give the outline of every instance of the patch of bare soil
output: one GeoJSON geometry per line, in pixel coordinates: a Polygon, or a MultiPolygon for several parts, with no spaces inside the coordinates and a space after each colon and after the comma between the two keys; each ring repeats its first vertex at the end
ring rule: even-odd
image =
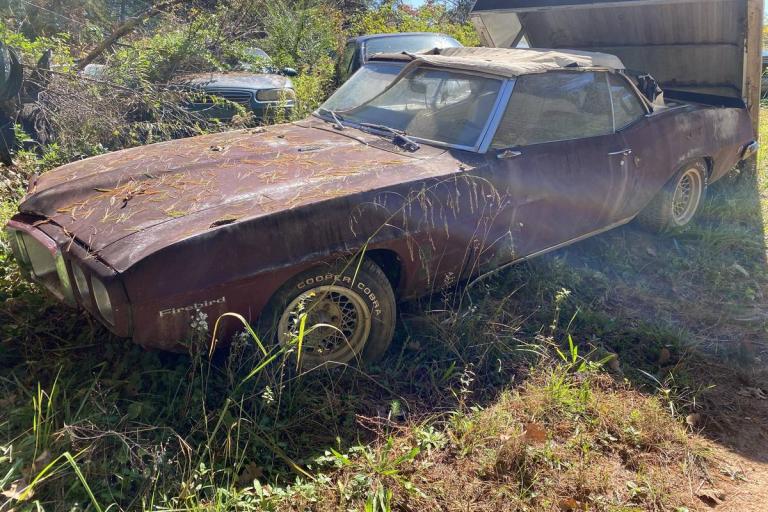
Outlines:
{"type": "Polygon", "coordinates": [[[693,344],[688,353],[673,359],[674,369],[661,366],[656,376],[661,378],[682,369],[688,379],[687,386],[697,390],[690,398],[688,422],[692,430],[706,438],[712,461],[708,477],[698,483],[692,483],[691,494],[697,497],[702,510],[753,512],[768,512],[768,303],[765,262],[752,260],[750,265],[740,260],[730,247],[713,256],[713,261],[703,260],[707,247],[695,247],[696,240],[657,237],[629,227],[594,243],[602,248],[618,243],[632,248],[629,259],[621,264],[597,264],[574,254],[568,258],[606,274],[617,285],[608,295],[605,306],[615,317],[628,324],[648,323],[649,319],[680,329],[693,344]],[[669,264],[676,257],[680,263],[669,264]]]}
{"type": "Polygon", "coordinates": [[[707,505],[718,510],[728,511],[763,512],[768,511],[768,370],[735,370],[731,367],[710,362],[697,367],[701,372],[708,375],[713,387],[704,392],[698,405],[700,411],[690,417],[694,427],[700,429],[702,434],[712,440],[713,461],[720,473],[712,476],[716,486],[724,491],[723,499],[706,501],[707,505]]]}

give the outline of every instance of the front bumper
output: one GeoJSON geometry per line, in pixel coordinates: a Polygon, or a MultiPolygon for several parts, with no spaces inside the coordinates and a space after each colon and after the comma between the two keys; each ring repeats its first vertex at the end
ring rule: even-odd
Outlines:
{"type": "MultiPolygon", "coordinates": [[[[243,104],[244,107],[252,112],[255,119],[260,121],[267,120],[271,120],[281,116],[288,118],[295,107],[295,101],[275,102],[263,102],[252,98],[247,104],[243,104]]],[[[231,120],[237,112],[236,108],[224,104],[206,103],[190,103],[186,105],[188,110],[197,114],[206,119],[210,119],[231,120]]]]}
{"type": "Polygon", "coordinates": [[[27,278],[40,284],[58,300],[73,307],[81,307],[90,313],[116,335],[126,337],[132,335],[131,308],[124,288],[118,274],[84,247],[78,241],[67,236],[61,228],[49,222],[22,214],[13,217],[5,228],[10,240],[14,256],[27,278]]]}

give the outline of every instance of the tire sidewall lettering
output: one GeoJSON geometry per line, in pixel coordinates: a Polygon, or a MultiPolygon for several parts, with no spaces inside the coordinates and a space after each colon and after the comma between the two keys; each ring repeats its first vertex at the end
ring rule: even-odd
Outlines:
{"type": "Polygon", "coordinates": [[[330,273],[309,277],[301,281],[296,285],[296,289],[300,291],[308,291],[315,287],[330,285],[334,284],[344,286],[356,292],[360,295],[365,298],[371,312],[376,316],[380,316],[382,313],[380,303],[373,289],[364,282],[359,280],[353,282],[352,276],[330,273]]]}

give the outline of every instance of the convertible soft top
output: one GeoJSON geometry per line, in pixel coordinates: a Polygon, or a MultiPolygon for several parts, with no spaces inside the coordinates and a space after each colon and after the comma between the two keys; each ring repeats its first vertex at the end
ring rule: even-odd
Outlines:
{"type": "Polygon", "coordinates": [[[413,62],[421,62],[437,66],[455,68],[474,71],[481,71],[499,75],[513,77],[566,68],[590,68],[624,70],[624,65],[618,57],[605,53],[568,50],[533,49],[513,48],[515,49],[478,47],[459,47],[455,48],[436,49],[416,54],[377,54],[371,60],[403,60],[413,62]]]}

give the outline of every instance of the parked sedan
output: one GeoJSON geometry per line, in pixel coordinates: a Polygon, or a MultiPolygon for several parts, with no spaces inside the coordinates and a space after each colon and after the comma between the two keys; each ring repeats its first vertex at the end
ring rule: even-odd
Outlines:
{"type": "Polygon", "coordinates": [[[263,50],[254,48],[250,52],[253,57],[259,60],[259,64],[241,63],[234,70],[225,72],[221,71],[191,74],[178,78],[175,82],[175,86],[199,92],[188,105],[189,109],[208,118],[229,120],[238,112],[231,104],[216,99],[222,99],[232,103],[242,105],[246,110],[251,111],[257,120],[262,120],[282,114],[288,115],[295,106],[296,97],[291,77],[297,74],[292,68],[275,69],[270,58],[263,50]]]}
{"type": "MultiPolygon", "coordinates": [[[[295,341],[298,327],[318,326],[303,338],[304,365],[374,359],[385,352],[393,335],[397,301],[425,295],[443,286],[541,254],[637,219],[660,231],[687,225],[697,211],[708,186],[756,150],[755,136],[745,107],[677,101],[654,105],[641,94],[617,57],[596,53],[512,49],[456,48],[420,55],[396,55],[375,59],[347,82],[308,120],[261,129],[214,134],[130,149],[68,164],[33,181],[18,213],[7,226],[16,258],[32,277],[65,302],[83,307],[116,333],[149,348],[177,349],[193,335],[192,318],[205,313],[211,320],[233,311],[252,321],[261,319],[263,337],[284,345],[295,341]]],[[[221,342],[238,326],[231,322],[220,337],[221,342]]]]}
{"type": "Polygon", "coordinates": [[[382,53],[396,53],[407,52],[411,53],[438,48],[461,47],[461,43],[449,36],[437,33],[421,32],[412,32],[410,33],[372,34],[355,37],[348,40],[337,66],[337,78],[340,83],[344,82],[356,71],[370,60],[374,55],[382,53]]]}

